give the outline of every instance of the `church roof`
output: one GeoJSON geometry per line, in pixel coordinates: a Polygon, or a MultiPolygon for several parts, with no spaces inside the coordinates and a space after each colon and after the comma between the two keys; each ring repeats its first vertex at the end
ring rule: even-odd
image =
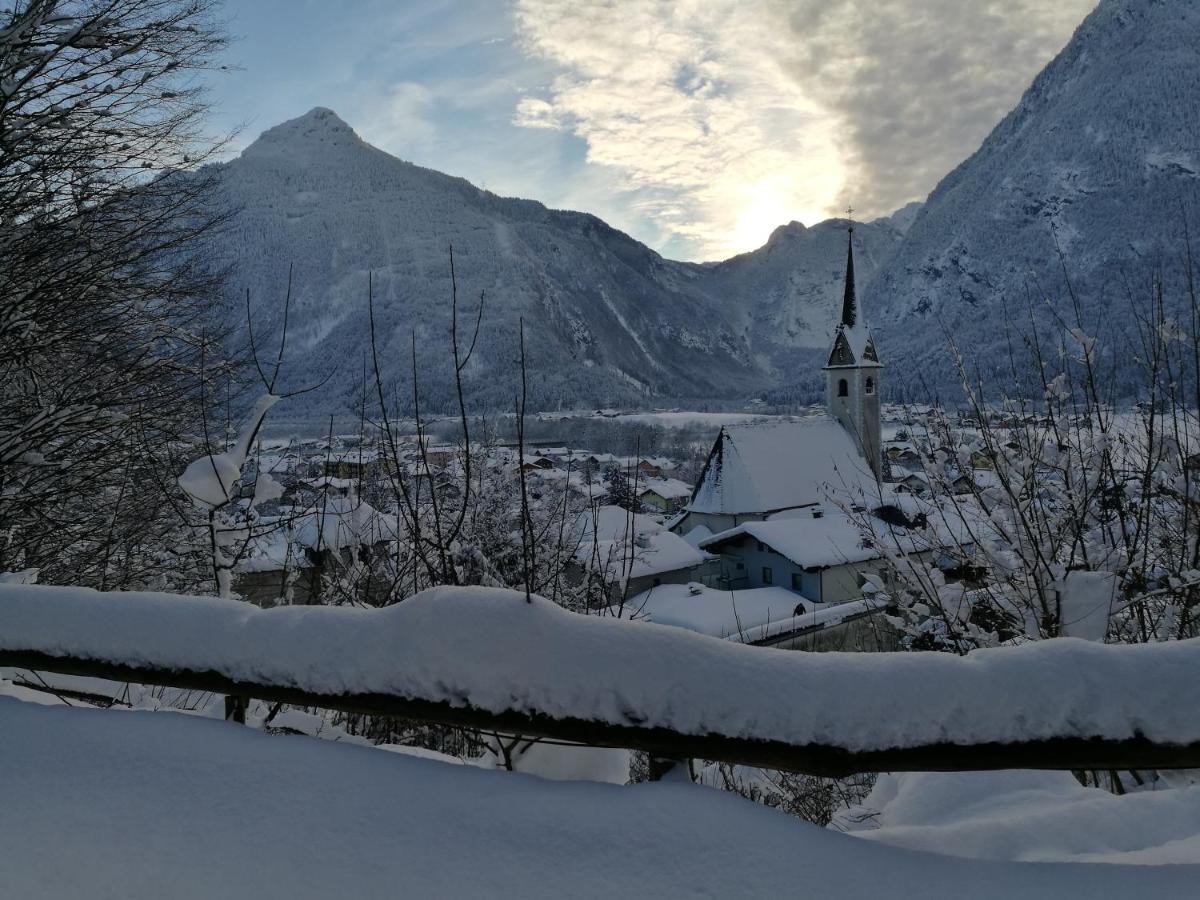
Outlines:
{"type": "Polygon", "coordinates": [[[760,513],[815,504],[838,494],[871,495],[876,491],[874,479],[853,438],[838,421],[826,413],[798,420],[727,426],[720,431],[688,508],[692,512],[718,514],[760,513]]]}
{"type": "Polygon", "coordinates": [[[860,317],[857,324],[853,326],[839,325],[835,334],[833,345],[826,368],[849,367],[881,367],[870,330],[860,317]]]}
{"type": "Polygon", "coordinates": [[[857,314],[852,237],[853,233],[853,225],[848,230],[848,248],[842,311],[841,324],[846,327],[853,328],[858,318],[857,314]]]}

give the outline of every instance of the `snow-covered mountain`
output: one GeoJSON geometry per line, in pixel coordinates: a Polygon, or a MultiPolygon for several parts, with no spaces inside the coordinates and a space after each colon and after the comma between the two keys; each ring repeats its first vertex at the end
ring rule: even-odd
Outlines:
{"type": "Polygon", "coordinates": [[[1064,262],[1089,327],[1110,335],[1106,346],[1120,346],[1116,335],[1131,328],[1134,313],[1125,285],[1133,290],[1133,305],[1150,303],[1147,280],[1161,266],[1171,294],[1181,275],[1185,221],[1195,235],[1200,217],[1200,4],[1193,0],[1102,0],[1062,51],[1035,80],[1015,110],[1000,123],[978,151],[940,182],[914,219],[901,246],[868,283],[866,299],[888,363],[891,385],[915,387],[918,378],[946,372],[944,325],[985,375],[991,370],[999,381],[1006,377],[1005,319],[1028,331],[1028,305],[1044,320],[1047,298],[1066,313],[1064,262]]]}
{"type": "MultiPolygon", "coordinates": [[[[469,333],[481,291],[486,295],[481,338],[468,367],[468,388],[476,405],[511,410],[518,387],[518,322],[524,320],[529,376],[529,408],[636,403],[650,399],[735,398],[791,385],[813,367],[797,365],[827,346],[839,303],[846,223],[833,220],[808,228],[796,222],[778,229],[764,248],[715,265],[672,262],[589,214],[551,210],[536,202],[499,197],[459,179],[398,160],[360,140],[334,112],[319,108],[267,131],[239,156],[218,168],[224,201],[238,210],[212,250],[216,262],[230,267],[229,290],[235,325],[241,324],[244,291],[250,291],[257,334],[264,338],[278,328],[289,265],[294,273],[289,357],[294,385],[337,369],[326,387],[301,401],[312,411],[344,408],[360,389],[368,343],[367,272],[373,273],[377,331],[388,382],[408,397],[413,331],[423,403],[443,407],[451,401],[449,245],[453,244],[462,325],[469,333]]],[[[856,228],[857,265],[866,274],[899,243],[902,229],[888,219],[856,228]]]]}

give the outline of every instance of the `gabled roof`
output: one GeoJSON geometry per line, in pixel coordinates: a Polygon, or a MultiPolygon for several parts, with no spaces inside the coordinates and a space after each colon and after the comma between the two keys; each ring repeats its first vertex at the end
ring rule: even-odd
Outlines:
{"type": "Polygon", "coordinates": [[[614,505],[584,512],[577,524],[578,543],[573,557],[579,564],[612,579],[628,578],[633,579],[692,568],[709,559],[708,555],[677,535],[665,530],[664,526],[652,518],[641,514],[632,515],[614,505]]]}
{"type": "Polygon", "coordinates": [[[717,514],[761,513],[815,504],[835,495],[872,495],[876,491],[874,479],[853,438],[833,417],[823,414],[797,420],[728,426],[721,429],[687,509],[691,512],[717,514]]]}
{"type": "Polygon", "coordinates": [[[860,316],[858,322],[855,326],[838,325],[833,344],[826,368],[847,367],[881,367],[870,330],[860,316]]]}
{"type": "Polygon", "coordinates": [[[700,542],[700,548],[716,553],[721,545],[749,536],[769,547],[795,564],[807,569],[823,568],[877,559],[884,555],[876,546],[875,535],[865,531],[841,511],[830,511],[817,518],[803,515],[793,518],[748,522],[700,542]]]}
{"type": "Polygon", "coordinates": [[[692,486],[681,480],[668,478],[646,480],[639,485],[638,494],[640,496],[650,491],[667,500],[679,499],[690,497],[692,490],[692,486]]]}

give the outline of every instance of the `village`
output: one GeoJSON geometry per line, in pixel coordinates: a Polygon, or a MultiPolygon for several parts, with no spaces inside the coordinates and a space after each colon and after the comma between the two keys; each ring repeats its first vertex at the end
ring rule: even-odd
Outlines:
{"type": "MultiPolygon", "coordinates": [[[[239,504],[255,514],[249,527],[228,529],[240,542],[233,554],[234,593],[258,605],[336,603],[375,605],[391,603],[406,558],[413,567],[414,530],[433,534],[442,518],[474,496],[492,495],[546,513],[531,551],[554,561],[543,584],[553,585],[556,601],[586,614],[636,619],[754,645],[803,650],[886,651],[947,642],[947,621],[931,610],[917,617],[916,632],[895,628],[897,575],[921,566],[942,584],[959,587],[959,619],[972,618],[972,591],[987,579],[970,558],[1007,486],[996,473],[997,440],[1008,456],[1021,456],[1021,434],[1048,424],[1040,414],[1006,410],[944,413],[926,406],[884,406],[879,398],[884,369],[854,293],[853,229],[848,232],[843,308],[825,368],[826,404],[794,415],[720,414],[705,438],[703,413],[690,417],[692,441],[661,442],[671,455],[622,454],[569,445],[573,419],[559,414],[543,418],[554,437],[526,442],[494,439],[474,444],[438,440],[413,424],[400,437],[360,429],[360,434],[259,442],[243,473],[239,504]]],[[[604,421],[619,419],[615,410],[590,414],[604,421]]]]}

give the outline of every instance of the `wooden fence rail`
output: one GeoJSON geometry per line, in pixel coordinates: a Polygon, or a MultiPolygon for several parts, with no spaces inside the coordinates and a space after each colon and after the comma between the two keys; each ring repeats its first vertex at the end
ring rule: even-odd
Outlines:
{"type": "Polygon", "coordinates": [[[850,751],[838,746],[741,739],[720,734],[688,735],[665,729],[532,714],[515,710],[497,713],[472,707],[375,693],[347,694],[321,694],[284,686],[236,681],[216,672],[135,667],[97,660],[74,659],[35,652],[0,650],[0,666],[257,698],[265,701],[365,714],[391,716],[495,732],[566,741],[593,746],[641,749],[656,757],[711,760],[832,777],[879,771],[975,771],[1020,768],[1054,770],[1078,770],[1200,768],[1200,742],[1181,744],[1158,743],[1142,737],[1119,740],[1068,737],[1038,741],[992,742],[971,745],[940,743],[873,751],[850,751]]]}

